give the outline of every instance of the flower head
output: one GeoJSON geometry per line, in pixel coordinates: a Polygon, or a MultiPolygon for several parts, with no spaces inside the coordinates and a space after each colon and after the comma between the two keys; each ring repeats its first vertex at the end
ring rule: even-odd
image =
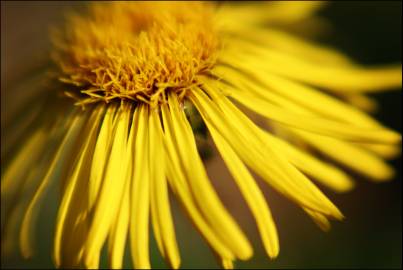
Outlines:
{"type": "Polygon", "coordinates": [[[33,252],[33,230],[39,206],[52,183],[60,180],[62,196],[56,221],[53,256],[56,266],[98,268],[101,249],[107,242],[110,267],[121,268],[126,241],[130,243],[131,256],[135,268],[150,268],[149,249],[149,222],[152,226],[160,252],[173,269],[180,267],[180,256],[170,209],[169,190],[181,201],[190,218],[226,268],[230,268],[236,259],[247,260],[254,254],[248,239],[222,203],[209,179],[199,154],[189,111],[197,111],[252,212],[268,257],[275,258],[279,252],[279,242],[275,223],[265,199],[251,174],[250,169],[264,179],[271,187],[299,205],[322,229],[329,230],[329,219],[343,219],[343,214],[310,179],[339,192],[349,191],[354,185],[352,179],[335,164],[341,164],[375,181],[390,179],[394,172],[382,159],[399,153],[400,135],[379,123],[365,112],[371,104],[365,93],[401,86],[401,66],[365,68],[335,50],[315,45],[273,26],[301,22],[310,17],[319,5],[315,2],[279,3],[245,6],[215,5],[209,2],[118,2],[91,5],[88,15],[72,15],[65,28],[54,35],[55,48],[53,55],[67,97],[75,98],[75,107],[72,99],[55,115],[38,122],[4,173],[1,187],[2,197],[13,195],[21,184],[28,185],[24,190],[32,199],[21,204],[16,216],[23,216],[20,238],[21,253],[29,257],[33,252]],[[267,119],[265,128],[259,127],[240,109],[245,107],[267,119]],[[36,165],[36,170],[25,179],[22,172],[36,165]],[[46,146],[50,141],[57,146],[54,151],[46,146]],[[319,152],[328,159],[317,158],[314,152],[319,152]]]}

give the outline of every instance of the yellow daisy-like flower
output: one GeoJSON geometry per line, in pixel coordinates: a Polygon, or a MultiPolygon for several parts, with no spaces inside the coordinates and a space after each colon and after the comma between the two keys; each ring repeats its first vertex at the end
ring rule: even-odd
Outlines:
{"type": "Polygon", "coordinates": [[[110,268],[121,268],[126,241],[130,243],[131,256],[135,268],[150,268],[149,249],[149,229],[150,222],[160,251],[172,268],[178,268],[181,262],[170,209],[169,190],[180,200],[189,217],[226,268],[231,268],[235,259],[248,260],[253,254],[252,245],[223,205],[209,180],[196,144],[193,119],[198,117],[202,120],[254,216],[263,243],[269,257],[274,258],[279,254],[279,242],[275,223],[263,195],[251,174],[251,169],[277,191],[296,203],[323,229],[329,229],[329,219],[343,219],[342,213],[309,178],[340,192],[351,190],[354,184],[348,175],[335,164],[340,164],[375,181],[383,181],[392,177],[394,171],[382,160],[399,154],[400,135],[385,127],[367,114],[374,104],[365,93],[401,86],[401,66],[365,68],[335,50],[309,43],[282,30],[281,26],[304,23],[322,4],[317,2],[278,2],[243,6],[219,5],[208,2],[139,2],[92,4],[87,15],[70,15],[65,29],[55,33],[53,54],[67,99],[52,96],[46,100],[43,111],[33,109],[31,127],[22,145],[2,176],[1,189],[2,200],[19,197],[25,198],[14,205],[5,230],[13,229],[22,217],[19,241],[23,256],[32,256],[35,222],[44,196],[55,181],[60,182],[62,195],[55,227],[53,256],[56,267],[77,267],[98,268],[101,250],[107,241],[110,268]],[[248,109],[266,118],[265,128],[257,126],[239,107],[248,109]],[[315,151],[328,158],[316,158],[315,151]]]}

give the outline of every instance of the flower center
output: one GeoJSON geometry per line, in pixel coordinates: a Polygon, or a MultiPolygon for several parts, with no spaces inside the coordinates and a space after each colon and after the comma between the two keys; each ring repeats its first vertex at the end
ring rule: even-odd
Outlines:
{"type": "Polygon", "coordinates": [[[153,106],[165,101],[167,91],[174,91],[180,98],[184,97],[186,92],[196,81],[196,75],[207,71],[214,65],[219,44],[212,19],[212,5],[208,3],[193,2],[183,3],[151,2],[147,3],[136,3],[116,4],[110,3],[106,4],[94,5],[86,17],[74,15],[70,17],[65,30],[55,33],[54,40],[55,47],[54,58],[62,73],[61,81],[79,86],[78,90],[69,91],[69,96],[76,97],[81,105],[102,101],[108,102],[113,99],[128,100],[135,102],[146,102],[153,106]]]}

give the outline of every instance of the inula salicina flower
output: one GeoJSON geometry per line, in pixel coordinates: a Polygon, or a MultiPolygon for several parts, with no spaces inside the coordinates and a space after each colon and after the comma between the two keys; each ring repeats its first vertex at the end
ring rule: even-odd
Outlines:
{"type": "Polygon", "coordinates": [[[211,2],[117,2],[99,4],[91,2],[87,15],[71,14],[64,28],[54,32],[52,57],[57,68],[53,70],[60,84],[52,84],[29,104],[30,118],[21,124],[17,150],[3,171],[1,186],[2,201],[9,204],[2,247],[18,242],[23,256],[30,257],[35,249],[35,226],[39,210],[52,185],[59,183],[61,196],[54,233],[53,259],[57,267],[99,267],[100,252],[106,244],[110,268],[121,268],[125,247],[128,242],[134,268],[150,268],[149,231],[153,231],[160,252],[172,268],[179,268],[181,260],[170,205],[170,191],[178,199],[194,225],[226,268],[232,268],[234,260],[246,260],[254,256],[251,243],[222,203],[206,173],[195,138],[194,118],[201,119],[251,211],[268,257],[275,258],[279,252],[279,240],[274,219],[263,195],[251,174],[256,173],[271,187],[298,205],[324,230],[330,229],[329,219],[343,220],[343,214],[311,180],[339,192],[349,191],[355,184],[338,164],[375,181],[383,181],[393,177],[393,171],[383,160],[399,154],[400,135],[384,126],[368,115],[375,103],[365,94],[401,86],[401,66],[363,67],[335,50],[308,42],[285,31],[289,25],[301,24],[313,17],[321,2],[279,2],[248,5],[215,4],[211,2]],[[245,110],[261,115],[266,121],[264,127],[258,126],[246,115],[245,110]]]}

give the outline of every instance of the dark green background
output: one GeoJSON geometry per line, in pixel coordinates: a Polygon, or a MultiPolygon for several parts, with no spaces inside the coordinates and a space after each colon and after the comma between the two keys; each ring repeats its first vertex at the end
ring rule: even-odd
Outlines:
{"type": "MultiPolygon", "coordinates": [[[[280,256],[271,262],[264,253],[249,214],[244,205],[239,207],[231,205],[231,200],[225,200],[229,208],[242,212],[240,223],[244,226],[255,246],[255,257],[247,262],[238,262],[236,266],[242,268],[402,268],[401,174],[401,159],[391,162],[398,172],[394,181],[382,184],[369,183],[362,179],[357,179],[358,186],[353,192],[343,195],[326,192],[340,208],[348,219],[342,222],[333,222],[333,229],[327,233],[321,232],[301,210],[267,188],[263,188],[267,196],[279,229],[281,248],[280,256]]],[[[339,48],[361,63],[368,64],[401,63],[401,2],[343,2],[331,3],[319,13],[328,18],[334,27],[332,32],[321,38],[323,42],[339,48]]],[[[60,15],[66,4],[57,4],[50,2],[31,4],[24,3],[2,2],[2,106],[6,103],[4,96],[5,78],[11,82],[16,80],[18,74],[13,73],[17,65],[23,65],[25,59],[10,46],[11,39],[25,40],[21,32],[28,34],[36,30],[34,39],[26,39],[27,43],[21,44],[26,50],[34,52],[35,46],[48,46],[47,42],[42,32],[46,32],[46,26],[60,19],[60,15]],[[34,20],[40,29],[30,26],[34,20]]],[[[186,219],[183,214],[176,214],[176,229],[181,250],[183,268],[214,268],[218,267],[210,251],[186,219]]],[[[2,268],[48,268],[53,266],[49,256],[53,231],[47,217],[53,216],[56,210],[54,205],[48,204],[41,218],[38,246],[39,252],[33,260],[25,261],[18,257],[8,258],[1,258],[2,268]]],[[[387,125],[401,132],[401,90],[376,95],[381,105],[381,110],[376,116],[387,125]]],[[[153,267],[165,267],[153,242],[151,254],[153,255],[153,267]]]]}

